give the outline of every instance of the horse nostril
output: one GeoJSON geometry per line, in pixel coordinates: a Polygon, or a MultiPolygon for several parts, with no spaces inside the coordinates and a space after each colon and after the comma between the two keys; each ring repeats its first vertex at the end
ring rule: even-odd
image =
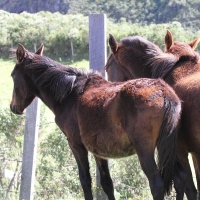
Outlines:
{"type": "Polygon", "coordinates": [[[16,107],[10,104],[10,110],[15,114],[17,114],[17,110],[16,107]]]}
{"type": "Polygon", "coordinates": [[[19,110],[21,109],[16,109],[18,108],[14,105],[10,104],[10,109],[14,114],[18,114],[19,115],[23,114],[23,111],[19,110]]]}

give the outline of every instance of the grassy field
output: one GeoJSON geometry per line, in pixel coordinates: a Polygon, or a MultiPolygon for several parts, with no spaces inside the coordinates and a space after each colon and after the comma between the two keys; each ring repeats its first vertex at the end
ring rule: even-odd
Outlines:
{"type": "Polygon", "coordinates": [[[10,101],[12,96],[13,82],[12,83],[11,73],[15,64],[13,60],[9,60],[5,61],[1,59],[0,60],[0,102],[4,107],[9,106],[10,101]]]}

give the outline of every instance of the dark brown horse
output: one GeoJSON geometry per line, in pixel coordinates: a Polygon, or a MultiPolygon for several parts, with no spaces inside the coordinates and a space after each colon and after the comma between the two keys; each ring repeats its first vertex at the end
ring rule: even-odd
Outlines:
{"type": "MultiPolygon", "coordinates": [[[[185,193],[186,191],[187,198],[193,200],[199,198],[194,184],[188,158],[189,151],[192,155],[194,162],[198,187],[198,192],[200,189],[200,97],[200,59],[199,54],[194,51],[200,39],[199,37],[188,44],[186,44],[179,42],[174,42],[172,35],[168,30],[165,39],[166,49],[167,53],[165,53],[156,45],[140,36],[128,37],[122,39],[120,44],[117,43],[114,37],[110,34],[109,43],[112,52],[107,61],[106,68],[108,75],[108,79],[112,81],[123,81],[142,77],[155,78],[161,77],[174,88],[176,92],[182,101],[183,109],[181,117],[181,127],[179,131],[178,144],[177,150],[179,159],[183,165],[187,173],[187,183],[185,193]]],[[[180,193],[177,198],[181,197],[180,193]]]]}
{"type": "Polygon", "coordinates": [[[106,81],[101,75],[94,71],[86,71],[62,65],[45,56],[37,55],[42,53],[42,47],[35,53],[31,53],[20,44],[16,50],[17,62],[11,75],[14,82],[14,86],[13,95],[10,107],[13,112],[17,114],[22,114],[24,110],[32,101],[37,96],[50,108],[55,115],[55,121],[67,138],[78,165],[80,181],[84,192],[85,199],[89,200],[93,199],[91,189],[91,179],[89,171],[88,151],[92,152],[95,158],[100,174],[101,184],[109,200],[115,200],[113,186],[108,167],[107,158],[118,158],[128,156],[137,153],[142,168],[148,179],[152,194],[155,200],[163,200],[165,194],[170,192],[172,184],[172,178],[174,174],[174,167],[176,163],[176,131],[181,109],[181,104],[173,89],[160,79],[151,79],[143,78],[120,83],[114,83],[106,81]],[[158,164],[156,165],[154,154],[156,146],[158,150],[158,164]]]}

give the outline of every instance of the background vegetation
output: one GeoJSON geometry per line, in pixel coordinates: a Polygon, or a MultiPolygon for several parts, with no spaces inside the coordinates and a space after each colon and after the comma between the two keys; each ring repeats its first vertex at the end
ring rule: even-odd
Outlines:
{"type": "Polygon", "coordinates": [[[35,13],[40,11],[59,12],[63,14],[82,14],[87,17],[91,13],[104,13],[115,22],[119,22],[122,18],[133,23],[150,24],[170,23],[173,21],[178,21],[185,26],[189,27],[193,29],[197,30],[200,24],[199,18],[200,8],[200,0],[135,0],[126,0],[120,1],[112,0],[106,1],[108,0],[33,0],[14,0],[16,1],[1,0],[0,4],[0,8],[9,12],[16,13],[20,13],[24,11],[31,13],[35,13]]]}
{"type": "MultiPolygon", "coordinates": [[[[164,38],[167,28],[171,31],[176,39],[184,42],[188,42],[200,35],[199,26],[199,19],[200,0],[167,0],[137,0],[112,1],[84,0],[63,0],[59,1],[53,0],[46,1],[38,0],[34,1],[30,0],[17,0],[13,1],[1,0],[0,6],[0,24],[0,104],[0,200],[7,199],[13,200],[18,199],[20,183],[24,126],[24,116],[19,117],[11,113],[9,109],[9,104],[12,93],[12,82],[10,74],[14,66],[15,61],[9,59],[10,54],[9,47],[17,47],[18,43],[22,43],[28,50],[35,51],[42,42],[45,46],[44,54],[60,62],[78,67],[85,68],[89,68],[88,55],[88,13],[107,13],[107,34],[112,33],[120,42],[120,38],[130,35],[140,35],[155,43],[164,49],[164,38]]],[[[39,134],[39,142],[35,190],[36,194],[34,199],[83,199],[83,194],[80,186],[76,164],[68,145],[66,139],[54,123],[54,117],[44,105],[42,105],[41,120],[41,124],[39,134]]],[[[115,186],[115,191],[117,199],[138,199],[146,200],[151,198],[147,181],[138,163],[137,156],[115,161],[110,161],[110,166],[111,172],[115,186]]],[[[93,191],[98,190],[95,179],[96,169],[92,156],[90,155],[91,172],[93,181],[93,191]]]]}
{"type": "MultiPolygon", "coordinates": [[[[44,12],[42,11],[38,13],[32,14],[25,12],[19,14],[15,14],[0,10],[0,24],[1,28],[0,35],[0,57],[5,58],[9,58],[9,53],[8,49],[11,47],[16,47],[18,43],[22,43],[25,47],[31,51],[35,51],[40,44],[44,42],[45,48],[45,55],[49,56],[60,61],[65,60],[71,61],[84,59],[88,60],[88,17],[84,16],[81,14],[74,15],[70,14],[63,15],[57,12],[53,14],[49,12],[44,12]]],[[[186,42],[197,37],[200,33],[199,31],[194,32],[194,31],[188,28],[184,28],[180,22],[175,21],[170,23],[143,25],[136,23],[127,22],[125,18],[121,19],[118,23],[114,23],[111,19],[107,18],[107,34],[111,33],[116,37],[118,41],[123,37],[131,35],[140,35],[154,42],[162,48],[163,48],[164,38],[167,28],[171,31],[175,37],[181,41],[186,42]]]]}

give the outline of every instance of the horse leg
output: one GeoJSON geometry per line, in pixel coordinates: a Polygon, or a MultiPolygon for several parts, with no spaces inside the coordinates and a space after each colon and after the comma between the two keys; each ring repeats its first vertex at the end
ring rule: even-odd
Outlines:
{"type": "MultiPolygon", "coordinates": [[[[187,150],[186,150],[182,148],[178,148],[177,151],[178,158],[183,167],[185,171],[187,176],[186,177],[186,185],[185,192],[188,200],[196,200],[197,198],[197,191],[195,187],[192,175],[191,169],[188,158],[188,154],[187,150]]],[[[177,194],[177,200],[181,199],[179,197],[180,194],[176,190],[177,194]]],[[[175,181],[174,185],[175,183],[175,189],[177,190],[177,185],[175,181]]]]}
{"type": "Polygon", "coordinates": [[[100,182],[104,191],[107,195],[109,200],[115,200],[114,193],[114,189],[112,181],[110,174],[108,165],[108,161],[106,160],[95,156],[96,163],[98,167],[100,175],[100,182]]]}
{"type": "MultiPolygon", "coordinates": [[[[154,200],[163,200],[164,198],[164,183],[158,171],[157,165],[156,165],[154,157],[154,152],[148,152],[148,150],[147,149],[136,148],[137,154],[142,168],[149,181],[149,183],[152,195],[154,200]]],[[[145,143],[143,146],[145,147],[145,143]]]]}
{"type": "Polygon", "coordinates": [[[197,185],[198,191],[198,195],[197,199],[200,200],[200,156],[194,153],[192,153],[192,157],[195,170],[196,176],[197,185]]]}
{"type": "Polygon", "coordinates": [[[76,144],[72,142],[68,141],[69,143],[69,145],[75,157],[75,159],[77,163],[79,172],[79,176],[81,184],[84,194],[85,200],[93,200],[92,192],[91,187],[91,178],[89,170],[88,152],[83,144],[76,144]]]}
{"type": "Polygon", "coordinates": [[[175,164],[174,175],[173,182],[174,180],[174,187],[176,191],[176,200],[183,200],[184,196],[185,189],[186,185],[186,180],[187,176],[186,172],[183,167],[181,163],[180,163],[178,159],[175,164]]]}

